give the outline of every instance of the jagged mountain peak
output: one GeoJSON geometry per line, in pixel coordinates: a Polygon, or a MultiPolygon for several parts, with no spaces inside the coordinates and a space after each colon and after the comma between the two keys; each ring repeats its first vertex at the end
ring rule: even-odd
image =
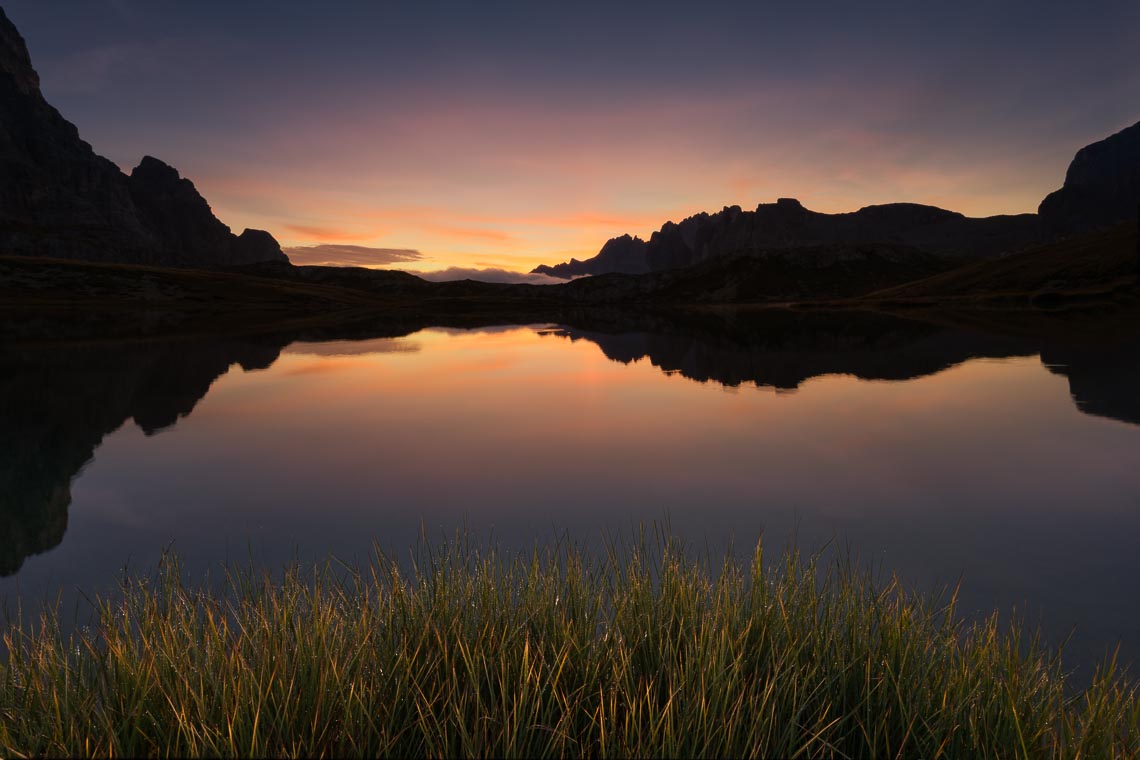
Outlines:
{"type": "Polygon", "coordinates": [[[0,7],[0,74],[10,80],[18,91],[25,95],[40,96],[40,84],[38,75],[32,65],[26,43],[14,25],[0,7]]]}
{"type": "Polygon", "coordinates": [[[1109,227],[1122,221],[1136,218],[1140,204],[1140,121],[1104,139],[1084,147],[1077,152],[1067,170],[1064,186],[1045,197],[1038,210],[1044,232],[1051,236],[1067,236],[1109,227]]]}
{"type": "Polygon", "coordinates": [[[80,137],[77,129],[43,98],[25,42],[14,25],[0,9],[0,251],[9,254],[196,267],[220,266],[270,260],[288,262],[274,239],[262,230],[238,237],[219,221],[192,183],[171,166],[151,156],[145,156],[129,177],[110,161],[96,154],[80,137]]]}

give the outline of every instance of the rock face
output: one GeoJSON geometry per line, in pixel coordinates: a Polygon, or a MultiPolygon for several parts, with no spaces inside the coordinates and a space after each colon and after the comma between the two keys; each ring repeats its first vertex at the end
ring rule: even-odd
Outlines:
{"type": "Polygon", "coordinates": [[[908,246],[924,253],[954,256],[992,256],[1030,244],[1039,237],[1035,214],[973,218],[931,206],[901,203],[866,207],[853,213],[827,214],[808,210],[796,199],[782,198],[771,204],[761,204],[753,211],[744,211],[738,206],[727,206],[718,213],[699,213],[678,223],[668,222],[645,242],[625,236],[608,241],[599,254],[591,259],[538,268],[533,271],[566,278],[587,274],[656,272],[686,267],[712,258],[751,251],[780,250],[836,244],[886,244],[908,246]]]}
{"type": "Polygon", "coordinates": [[[77,129],[43,98],[24,40],[0,9],[0,253],[182,266],[212,266],[270,260],[288,261],[270,235],[257,231],[239,238],[213,216],[208,205],[191,184],[162,162],[147,156],[128,178],[110,161],[96,154],[79,136],[77,129]]]}
{"type": "Polygon", "coordinates": [[[231,249],[231,260],[235,263],[253,263],[269,261],[288,263],[288,258],[283,253],[280,246],[269,232],[257,229],[245,229],[233,242],[231,249]]]}
{"type": "Polygon", "coordinates": [[[1140,122],[1105,139],[1087,146],[1079,150],[1068,168],[1062,188],[1048,195],[1041,203],[1038,211],[1044,233],[1050,236],[1063,236],[1091,231],[1136,218],[1140,204],[1140,122]]]}
{"type": "Polygon", "coordinates": [[[541,265],[531,272],[569,279],[576,276],[616,272],[626,274],[642,274],[650,271],[646,254],[647,244],[643,239],[626,234],[609,240],[596,256],[586,261],[580,261],[576,259],[555,266],[541,265]]]}

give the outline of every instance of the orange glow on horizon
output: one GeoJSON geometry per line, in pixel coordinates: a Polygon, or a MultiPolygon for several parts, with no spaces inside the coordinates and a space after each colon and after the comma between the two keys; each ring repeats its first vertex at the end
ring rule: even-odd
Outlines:
{"type": "Polygon", "coordinates": [[[712,94],[678,103],[669,98],[598,104],[595,110],[568,110],[543,102],[476,100],[462,93],[438,94],[397,113],[364,106],[332,125],[319,114],[301,112],[257,136],[268,154],[288,150],[296,161],[192,167],[196,182],[228,225],[268,229],[286,247],[327,242],[419,250],[426,268],[471,267],[476,259],[525,272],[537,265],[593,257],[608,239],[625,234],[646,238],[664,223],[735,204],[747,210],[780,197],[796,197],[810,210],[828,213],[851,212],[868,205],[898,202],[927,203],[973,216],[1033,212],[1043,196],[1061,184],[1067,159],[1033,139],[1001,150],[967,143],[928,144],[916,137],[869,125],[817,119],[807,109],[773,117],[771,107],[788,98],[819,100],[830,114],[847,106],[864,119],[886,120],[910,107],[911,93],[852,93],[838,83],[809,92],[784,93],[773,87],[744,97],[712,94]]]}

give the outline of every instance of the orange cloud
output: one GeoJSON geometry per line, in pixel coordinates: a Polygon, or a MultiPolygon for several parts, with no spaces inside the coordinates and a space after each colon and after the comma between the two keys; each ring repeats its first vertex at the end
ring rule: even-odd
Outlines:
{"type": "Polygon", "coordinates": [[[342,229],[302,225],[286,224],[282,227],[289,231],[306,237],[323,241],[342,242],[355,241],[363,239],[369,239],[377,237],[380,233],[374,230],[363,234],[346,231],[342,229]]]}
{"type": "Polygon", "coordinates": [[[474,241],[486,243],[509,244],[515,241],[514,236],[498,230],[491,230],[469,227],[462,227],[424,223],[414,225],[425,232],[462,241],[474,241]]]}

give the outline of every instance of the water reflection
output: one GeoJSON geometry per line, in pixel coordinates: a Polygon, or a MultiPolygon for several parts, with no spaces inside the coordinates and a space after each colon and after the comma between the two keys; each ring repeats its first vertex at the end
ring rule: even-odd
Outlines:
{"type": "Polygon", "coordinates": [[[1042,348],[1040,361],[1052,371],[1068,378],[1072,398],[1079,409],[1085,413],[1140,425],[1140,341],[1134,338],[1104,345],[1047,345],[1042,348]]]}
{"type": "Polygon", "coordinates": [[[854,313],[842,315],[782,312],[710,322],[683,321],[634,329],[624,325],[617,330],[568,327],[550,330],[547,334],[595,342],[608,358],[625,364],[645,358],[660,369],[702,382],[715,382],[731,388],[746,383],[783,390],[794,390],[807,380],[824,375],[849,375],[866,380],[906,380],[933,374],[972,358],[1004,358],[1035,355],[1040,349],[1032,340],[945,328],[926,323],[866,313],[854,313]]]}
{"type": "Polygon", "coordinates": [[[20,569],[26,557],[49,550],[60,543],[66,530],[72,480],[91,459],[105,436],[131,420],[148,436],[171,426],[191,412],[217,378],[235,364],[249,371],[269,367],[278,357],[282,343],[278,340],[265,344],[239,341],[0,350],[0,536],[0,575],[11,575],[20,569]]]}
{"type": "MultiPolygon", "coordinates": [[[[318,357],[317,362],[289,369],[290,374],[336,371],[336,356],[419,352],[421,344],[409,336],[421,327],[415,324],[369,324],[319,332],[278,334],[240,340],[122,345],[0,349],[0,576],[16,574],[27,558],[59,546],[67,527],[72,483],[106,436],[129,421],[150,437],[191,414],[216,380],[235,365],[247,371],[269,368],[285,349],[318,357]]],[[[842,374],[868,380],[906,380],[936,373],[971,359],[1039,356],[1050,371],[1067,377],[1076,407],[1090,414],[1140,425],[1140,399],[1134,391],[1140,378],[1140,338],[1116,324],[1111,332],[1118,337],[1095,345],[1050,339],[1002,336],[877,315],[771,313],[702,315],[683,319],[650,315],[585,316],[570,324],[535,329],[545,338],[595,343],[609,360],[627,364],[644,358],[666,373],[734,388],[747,382],[788,392],[816,376],[842,374]]]]}

